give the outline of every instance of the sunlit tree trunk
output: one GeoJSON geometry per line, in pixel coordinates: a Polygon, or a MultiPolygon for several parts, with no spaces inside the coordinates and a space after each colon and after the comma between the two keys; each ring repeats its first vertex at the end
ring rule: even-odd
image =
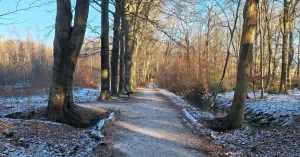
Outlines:
{"type": "Polygon", "coordinates": [[[112,56],[112,60],[111,65],[112,69],[111,84],[111,89],[112,95],[116,95],[118,92],[117,88],[118,86],[118,62],[120,46],[120,34],[119,29],[120,25],[121,7],[121,0],[115,0],[115,6],[114,23],[114,34],[113,41],[112,56]]]}
{"type": "Polygon", "coordinates": [[[288,1],[286,0],[284,0],[284,8],[283,25],[283,36],[282,53],[282,62],[281,75],[279,91],[281,93],[286,92],[286,88],[285,87],[286,83],[287,71],[287,46],[288,30],[288,1]]]}
{"type": "Polygon", "coordinates": [[[130,79],[129,77],[130,83],[130,88],[131,90],[135,89],[136,85],[136,79],[137,63],[137,57],[139,46],[140,45],[139,40],[138,42],[136,38],[135,40],[132,41],[132,52],[133,52],[131,57],[130,72],[130,79]]]}
{"type": "Polygon", "coordinates": [[[298,59],[297,69],[297,73],[298,87],[299,90],[300,86],[300,32],[299,32],[298,47],[298,56],[297,60],[298,59]]]}
{"type": "Polygon", "coordinates": [[[123,16],[124,22],[122,23],[124,28],[125,44],[124,64],[125,70],[125,82],[124,86],[126,89],[127,90],[131,90],[130,87],[130,66],[131,62],[132,44],[131,46],[132,40],[132,33],[130,30],[131,26],[130,21],[131,17],[130,19],[131,6],[128,1],[129,0],[125,0],[123,7],[124,12],[123,16]]]}
{"type": "Polygon", "coordinates": [[[293,31],[294,27],[293,26],[295,18],[295,14],[294,16],[293,12],[290,16],[289,23],[288,21],[289,25],[289,44],[288,59],[287,76],[287,87],[289,90],[292,86],[291,70],[294,57],[294,40],[293,31]]]}
{"type": "Polygon", "coordinates": [[[270,26],[271,14],[270,16],[268,12],[269,10],[269,4],[267,0],[264,0],[265,15],[266,23],[267,34],[268,46],[268,69],[266,83],[265,88],[268,89],[270,85],[271,71],[272,55],[272,34],[271,30],[272,31],[270,26]]]}
{"type": "Polygon", "coordinates": [[[110,88],[109,63],[109,20],[108,12],[109,13],[108,9],[109,5],[109,0],[102,0],[101,7],[102,11],[101,16],[101,92],[100,99],[103,100],[111,100],[110,92],[110,88]]]}
{"type": "Polygon", "coordinates": [[[63,122],[75,126],[80,127],[84,127],[90,121],[85,119],[84,115],[82,116],[74,109],[78,107],[73,103],[73,93],[72,89],[73,79],[73,75],[81,48],[83,41],[86,28],[87,21],[89,9],[89,0],[76,0],[75,14],[74,25],[72,28],[72,17],[71,0],[57,1],[57,2],[57,10],[55,30],[54,49],[54,60],[52,80],[49,97],[48,106],[48,118],[53,121],[63,122]]]}
{"type": "Polygon", "coordinates": [[[261,79],[260,81],[261,95],[261,99],[265,98],[264,97],[264,84],[263,73],[263,69],[264,53],[264,38],[265,40],[264,35],[263,22],[262,18],[263,20],[262,13],[263,15],[262,8],[262,4],[261,6],[259,2],[258,5],[259,3],[259,26],[260,42],[260,75],[261,79]]]}
{"type": "Polygon", "coordinates": [[[228,127],[231,129],[239,128],[242,127],[244,118],[245,103],[247,94],[248,84],[248,75],[251,62],[252,58],[252,52],[254,40],[257,24],[256,16],[257,12],[257,6],[258,0],[247,0],[244,9],[244,20],[243,31],[241,41],[240,53],[239,58],[237,77],[236,87],[232,104],[228,117],[229,119],[228,127]]]}
{"type": "Polygon", "coordinates": [[[119,74],[120,72],[119,77],[119,91],[117,92],[122,93],[126,92],[125,91],[125,66],[124,62],[125,58],[124,55],[125,57],[124,53],[125,54],[124,42],[124,38],[123,36],[120,40],[120,69],[119,74]]]}

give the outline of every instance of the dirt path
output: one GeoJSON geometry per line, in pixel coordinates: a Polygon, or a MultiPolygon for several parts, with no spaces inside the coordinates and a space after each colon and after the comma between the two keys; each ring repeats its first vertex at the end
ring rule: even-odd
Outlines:
{"type": "Polygon", "coordinates": [[[150,89],[140,88],[133,99],[129,99],[128,102],[115,104],[107,103],[94,104],[93,106],[118,108],[122,111],[117,121],[115,121],[112,127],[115,143],[115,147],[119,149],[130,157],[183,157],[188,157],[207,156],[196,150],[199,145],[198,135],[194,134],[191,129],[184,124],[182,116],[177,108],[166,98],[160,95],[158,91],[154,89],[150,89]]]}

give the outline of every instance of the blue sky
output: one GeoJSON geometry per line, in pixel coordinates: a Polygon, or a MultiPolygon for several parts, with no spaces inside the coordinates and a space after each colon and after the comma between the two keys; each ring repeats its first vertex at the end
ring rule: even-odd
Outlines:
{"type": "MultiPolygon", "coordinates": [[[[53,27],[55,22],[56,10],[56,5],[55,1],[50,4],[28,10],[18,12],[9,16],[5,16],[4,19],[0,19],[0,35],[4,36],[7,38],[12,38],[12,33],[15,29],[17,31],[21,39],[25,39],[27,32],[30,32],[31,36],[33,40],[40,40],[48,45],[52,46],[53,41],[54,37],[54,32],[50,33],[46,39],[46,35],[50,32],[53,27]],[[13,22],[18,21],[13,24],[8,24],[13,22]]],[[[17,0],[2,0],[0,3],[1,7],[0,14],[15,10],[17,0]]],[[[91,7],[90,6],[89,23],[93,25],[100,25],[100,18],[101,14],[91,7]]],[[[28,6],[34,0],[22,0],[18,8],[27,8],[28,6]]],[[[76,3],[72,0],[72,6],[76,3]]],[[[87,31],[87,35],[91,35],[91,33],[87,31]]],[[[37,5],[41,3],[36,3],[37,5]]]]}

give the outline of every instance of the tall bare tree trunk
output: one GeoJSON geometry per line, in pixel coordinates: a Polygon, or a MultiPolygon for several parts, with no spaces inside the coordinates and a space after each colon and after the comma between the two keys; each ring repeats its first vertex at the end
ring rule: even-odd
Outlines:
{"type": "Polygon", "coordinates": [[[131,28],[130,19],[131,6],[128,1],[129,0],[125,0],[123,7],[124,7],[124,22],[123,24],[125,32],[125,52],[124,56],[125,72],[125,89],[127,90],[131,90],[130,87],[130,66],[131,62],[132,44],[131,46],[132,38],[132,33],[130,29],[131,28]]]}
{"type": "Polygon", "coordinates": [[[73,93],[72,88],[73,80],[73,76],[78,58],[82,45],[86,28],[87,21],[89,9],[89,0],[76,0],[75,14],[74,25],[72,28],[72,16],[71,1],[67,0],[61,1],[62,0],[57,0],[57,10],[55,30],[54,49],[54,60],[52,80],[49,97],[47,115],[50,120],[55,121],[66,123],[78,127],[84,127],[90,124],[92,120],[88,118],[76,111],[77,106],[73,103],[73,93]]]}
{"type": "Polygon", "coordinates": [[[297,70],[297,74],[298,86],[298,90],[300,87],[300,32],[299,32],[298,47],[298,59],[297,70]]]}
{"type": "Polygon", "coordinates": [[[109,23],[108,19],[109,17],[108,13],[109,13],[108,9],[109,5],[109,0],[102,0],[101,7],[102,11],[101,18],[101,94],[100,99],[103,100],[111,100],[110,92],[110,88],[109,63],[109,23]]]}
{"type": "Polygon", "coordinates": [[[122,24],[121,28],[120,43],[120,69],[119,80],[120,78],[119,85],[119,93],[124,93],[125,91],[124,84],[125,86],[125,61],[124,63],[125,58],[124,54],[125,54],[124,40],[125,30],[126,23],[125,22],[125,10],[124,4],[125,6],[125,0],[121,0],[121,18],[122,24]]]}
{"type": "Polygon", "coordinates": [[[270,25],[271,15],[268,14],[269,8],[269,4],[267,0],[264,0],[265,12],[266,16],[265,14],[266,24],[267,33],[268,47],[268,70],[266,83],[265,88],[268,89],[270,85],[271,71],[272,55],[272,34],[270,25]]]}
{"type": "Polygon", "coordinates": [[[283,25],[283,36],[282,53],[282,62],[281,75],[279,91],[281,93],[286,92],[286,86],[285,88],[286,83],[287,71],[286,67],[287,65],[287,46],[288,30],[288,4],[287,0],[284,0],[284,8],[283,25]]]}
{"type": "Polygon", "coordinates": [[[244,9],[244,20],[243,31],[242,35],[240,51],[238,67],[236,87],[232,104],[228,117],[229,119],[228,127],[229,129],[233,129],[242,127],[244,118],[245,103],[247,94],[248,84],[248,75],[251,62],[253,55],[252,51],[257,23],[256,17],[257,11],[257,6],[258,0],[247,0],[244,9]]]}
{"type": "Polygon", "coordinates": [[[119,53],[120,47],[119,49],[120,43],[120,34],[119,30],[120,26],[121,6],[121,0],[115,0],[115,6],[114,23],[114,34],[113,41],[112,56],[112,60],[111,65],[112,69],[111,88],[112,95],[116,95],[118,92],[117,88],[118,86],[118,63],[119,53]]]}
{"type": "Polygon", "coordinates": [[[278,33],[275,46],[275,50],[273,60],[273,64],[272,79],[272,84],[275,84],[276,68],[277,68],[277,59],[278,49],[280,38],[280,34],[281,34],[279,31],[278,33]]]}
{"type": "Polygon", "coordinates": [[[136,83],[136,77],[137,61],[137,56],[140,43],[136,40],[138,39],[134,39],[132,42],[132,52],[133,52],[131,57],[130,72],[130,89],[133,90],[135,89],[136,83]]]}
{"type": "Polygon", "coordinates": [[[259,3],[259,26],[260,42],[260,75],[261,79],[260,81],[261,95],[261,99],[265,98],[264,97],[264,84],[263,73],[263,69],[264,53],[264,38],[265,40],[264,35],[263,22],[262,18],[263,20],[262,13],[263,15],[262,8],[262,4],[261,6],[259,2],[258,5],[259,3]]]}
{"type": "Polygon", "coordinates": [[[292,85],[291,70],[294,57],[294,52],[295,54],[294,47],[293,30],[294,29],[293,24],[295,19],[295,15],[293,15],[293,12],[290,16],[289,23],[288,21],[289,25],[289,44],[288,59],[287,76],[287,88],[290,89],[291,89],[292,85]]]}

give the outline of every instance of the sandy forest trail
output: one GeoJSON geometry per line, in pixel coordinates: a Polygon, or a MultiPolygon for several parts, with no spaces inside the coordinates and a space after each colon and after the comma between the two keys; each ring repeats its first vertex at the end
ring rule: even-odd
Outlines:
{"type": "Polygon", "coordinates": [[[133,157],[177,157],[188,157],[207,156],[196,149],[199,147],[199,136],[193,133],[191,129],[185,125],[183,118],[178,109],[166,98],[160,94],[157,90],[153,89],[139,88],[133,99],[128,99],[127,103],[119,103],[115,104],[107,103],[100,103],[94,104],[91,106],[119,108],[121,113],[117,120],[113,123],[112,128],[115,147],[121,150],[126,156],[133,157]]]}

